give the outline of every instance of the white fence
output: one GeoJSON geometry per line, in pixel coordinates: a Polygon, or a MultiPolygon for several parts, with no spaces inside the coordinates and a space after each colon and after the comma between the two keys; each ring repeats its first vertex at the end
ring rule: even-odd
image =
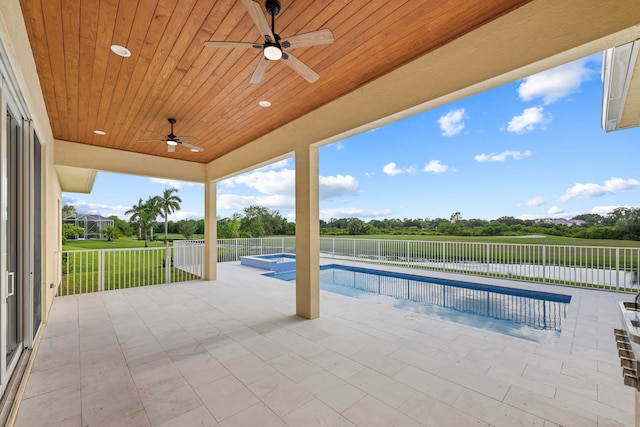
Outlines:
{"type": "MultiPolygon", "coordinates": [[[[320,252],[322,257],[483,276],[505,278],[534,282],[630,292],[638,291],[638,271],[640,263],[640,248],[614,247],[567,246],[534,244],[482,243],[386,240],[339,238],[320,238],[320,252]]],[[[175,241],[173,248],[115,249],[80,251],[64,251],[59,254],[60,277],[58,295],[64,295],[200,279],[204,277],[204,242],[200,240],[175,241]]],[[[219,239],[217,248],[218,262],[238,261],[243,256],[283,253],[296,254],[295,237],[271,237],[273,238],[219,239]]]]}
{"type": "Polygon", "coordinates": [[[180,282],[201,279],[203,275],[203,245],[192,244],[183,246],[178,250],[170,247],[127,249],[108,249],[58,252],[59,279],[58,296],[152,285],[156,284],[180,282]],[[200,260],[196,266],[193,262],[177,265],[176,261],[180,262],[186,259],[191,261],[200,260]]]}
{"type": "MultiPolygon", "coordinates": [[[[320,254],[324,257],[433,270],[554,284],[632,292],[638,290],[638,270],[640,263],[640,248],[618,247],[568,246],[536,244],[484,243],[360,239],[346,238],[320,238],[320,254]]],[[[237,261],[241,256],[277,253],[295,253],[295,236],[258,239],[218,239],[218,262],[237,261]]]]}

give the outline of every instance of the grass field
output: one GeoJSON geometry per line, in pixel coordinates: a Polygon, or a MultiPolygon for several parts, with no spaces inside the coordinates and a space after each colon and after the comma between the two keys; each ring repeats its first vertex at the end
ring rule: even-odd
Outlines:
{"type": "MultiPolygon", "coordinates": [[[[67,244],[63,245],[62,250],[82,250],[105,249],[132,248],[144,248],[144,240],[139,240],[134,237],[122,237],[112,242],[104,240],[68,240],[67,244]]],[[[161,247],[165,245],[163,241],[164,235],[156,235],[156,240],[148,243],[149,247],[161,247]]],[[[184,240],[182,235],[174,234],[168,234],[169,240],[184,240]]],[[[199,239],[203,238],[203,235],[197,235],[192,238],[195,239],[199,239]]]]}

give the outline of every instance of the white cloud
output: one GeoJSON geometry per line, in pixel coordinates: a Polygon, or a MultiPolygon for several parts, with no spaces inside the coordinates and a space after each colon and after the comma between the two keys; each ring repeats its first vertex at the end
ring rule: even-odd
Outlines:
{"type": "Polygon", "coordinates": [[[431,160],[430,162],[425,165],[423,171],[429,173],[438,174],[446,172],[449,168],[449,166],[443,164],[442,165],[440,160],[431,160]]]}
{"type": "Polygon", "coordinates": [[[204,185],[201,183],[192,182],[173,180],[169,179],[155,178],[150,178],[148,182],[160,184],[166,187],[174,188],[179,189],[186,187],[201,187],[204,185]]]}
{"type": "MultiPolygon", "coordinates": [[[[246,207],[253,205],[263,206],[270,209],[295,209],[295,171],[291,169],[283,169],[278,171],[262,169],[227,179],[226,186],[230,188],[245,186],[262,194],[256,195],[219,194],[217,201],[219,209],[240,211],[246,207]]],[[[358,182],[353,176],[340,174],[333,176],[319,176],[319,196],[322,200],[356,193],[359,186],[358,182]]]]}
{"type": "Polygon", "coordinates": [[[396,163],[394,162],[390,162],[392,163],[389,163],[383,167],[383,172],[388,175],[391,176],[404,173],[404,171],[400,169],[398,169],[396,163]]]}
{"type": "Polygon", "coordinates": [[[633,179],[626,180],[621,178],[614,177],[605,181],[604,185],[602,185],[591,183],[584,184],[578,183],[568,189],[565,194],[560,197],[561,202],[577,198],[589,198],[598,197],[607,194],[613,194],[621,192],[640,185],[640,181],[633,179]]]}
{"type": "Polygon", "coordinates": [[[286,158],[267,165],[254,170],[254,172],[271,170],[284,168],[288,168],[290,164],[290,158],[286,158]]]}
{"type": "Polygon", "coordinates": [[[512,133],[521,134],[530,132],[538,128],[545,129],[545,124],[551,122],[552,118],[550,114],[545,114],[543,107],[532,107],[524,110],[522,114],[518,116],[514,116],[507,126],[507,131],[512,133]]]}
{"type": "Polygon", "coordinates": [[[355,193],[357,190],[359,185],[356,179],[350,175],[339,175],[326,177],[322,176],[319,177],[319,187],[320,199],[324,200],[329,198],[341,196],[355,193]]]}
{"type": "Polygon", "coordinates": [[[519,216],[516,218],[523,220],[533,220],[542,218],[544,216],[533,214],[524,214],[519,216]]]}
{"type": "Polygon", "coordinates": [[[545,105],[552,103],[566,96],[579,91],[582,83],[589,80],[593,75],[597,74],[597,70],[586,67],[590,59],[582,59],[534,75],[527,78],[521,83],[518,89],[519,97],[524,101],[531,101],[535,99],[541,99],[545,105]]]}
{"type": "Polygon", "coordinates": [[[340,151],[340,150],[344,149],[344,144],[342,142],[338,142],[334,144],[336,145],[335,146],[336,150],[340,151]]]}
{"type": "Polygon", "coordinates": [[[235,185],[243,185],[264,194],[294,195],[295,189],[295,171],[291,169],[283,169],[278,171],[273,170],[263,171],[259,170],[234,177],[229,179],[235,185]]]}
{"type": "MultiPolygon", "coordinates": [[[[177,211],[169,215],[168,220],[176,222],[182,220],[189,219],[193,219],[195,220],[204,218],[204,214],[201,212],[200,212],[177,211]]],[[[164,222],[164,220],[162,219],[158,219],[162,222],[164,222]]]]}
{"type": "Polygon", "coordinates": [[[96,203],[88,203],[82,200],[76,199],[71,196],[64,196],[62,197],[68,201],[65,204],[73,205],[78,213],[91,214],[97,214],[105,216],[117,215],[120,217],[124,217],[124,212],[131,208],[130,206],[100,204],[96,203]]]}
{"type": "Polygon", "coordinates": [[[335,208],[333,209],[325,209],[320,211],[320,218],[324,220],[328,220],[332,218],[355,218],[368,219],[390,215],[393,211],[390,209],[381,209],[377,210],[353,208],[335,208]]]}
{"type": "Polygon", "coordinates": [[[561,208],[557,206],[552,206],[548,211],[547,213],[550,215],[556,215],[564,213],[564,209],[561,208]]]}
{"type": "Polygon", "coordinates": [[[474,158],[477,162],[481,163],[488,162],[505,162],[508,158],[512,158],[515,160],[519,160],[525,157],[530,157],[533,153],[529,150],[523,152],[517,151],[505,151],[499,154],[492,153],[488,154],[480,154],[475,156],[474,158]]]}
{"type": "Polygon", "coordinates": [[[438,120],[440,127],[443,136],[453,136],[461,132],[464,128],[464,122],[463,122],[465,110],[462,108],[457,110],[453,110],[442,116],[438,120]]]}
{"type": "Polygon", "coordinates": [[[613,205],[611,206],[597,206],[593,207],[590,211],[590,213],[597,214],[598,214],[605,217],[615,209],[620,208],[637,208],[637,206],[627,206],[613,205]]]}
{"type": "Polygon", "coordinates": [[[527,200],[527,201],[522,204],[518,204],[518,206],[536,207],[539,206],[543,205],[546,201],[544,197],[540,196],[536,196],[527,200]]]}
{"type": "Polygon", "coordinates": [[[404,169],[402,169],[398,168],[395,162],[391,162],[389,163],[383,167],[383,172],[388,175],[390,176],[394,176],[400,174],[408,173],[409,174],[415,174],[417,169],[413,166],[408,167],[404,169]]]}
{"type": "Polygon", "coordinates": [[[247,196],[231,194],[222,194],[217,196],[217,209],[237,211],[241,211],[246,207],[254,205],[262,206],[271,209],[295,209],[295,198],[278,195],[269,195],[247,196]]]}

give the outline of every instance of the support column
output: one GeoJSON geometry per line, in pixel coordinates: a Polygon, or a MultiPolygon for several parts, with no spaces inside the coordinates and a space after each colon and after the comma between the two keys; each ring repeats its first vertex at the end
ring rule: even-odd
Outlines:
{"type": "Polygon", "coordinates": [[[216,181],[209,181],[205,183],[204,190],[205,194],[204,212],[205,227],[204,228],[205,235],[204,242],[204,280],[217,280],[217,274],[217,216],[216,197],[216,181]]]}
{"type": "Polygon", "coordinates": [[[320,301],[319,284],[320,280],[319,267],[319,186],[318,163],[318,148],[306,146],[295,151],[296,223],[296,314],[307,319],[319,318],[320,312],[319,306],[320,301]]]}

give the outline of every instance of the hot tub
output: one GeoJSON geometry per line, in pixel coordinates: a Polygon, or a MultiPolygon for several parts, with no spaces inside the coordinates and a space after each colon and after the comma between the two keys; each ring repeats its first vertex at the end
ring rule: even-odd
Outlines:
{"type": "Polygon", "coordinates": [[[253,267],[275,272],[280,272],[295,271],[296,267],[296,263],[295,254],[280,253],[275,254],[252,256],[242,256],[240,261],[242,265],[253,267]]]}

